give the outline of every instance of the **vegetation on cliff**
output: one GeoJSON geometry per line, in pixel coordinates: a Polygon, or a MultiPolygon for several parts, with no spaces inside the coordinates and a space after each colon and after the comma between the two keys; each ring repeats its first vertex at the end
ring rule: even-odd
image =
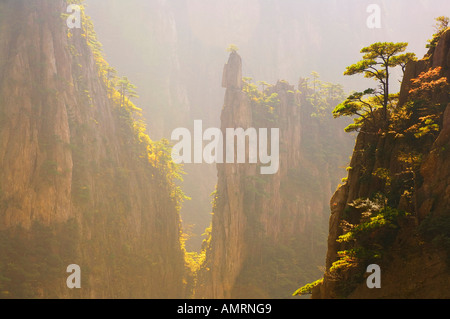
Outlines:
{"type": "MultiPolygon", "coordinates": [[[[20,187],[14,171],[5,166],[0,179],[1,197],[0,214],[2,221],[0,228],[0,293],[2,298],[146,298],[183,297],[185,268],[180,238],[179,206],[186,197],[178,184],[183,174],[181,166],[174,164],[171,158],[171,148],[168,140],[154,141],[149,138],[141,110],[132,101],[137,95],[135,86],[125,77],[119,78],[116,72],[106,61],[90,20],[86,15],[82,1],[51,1],[29,5],[28,1],[9,1],[1,4],[0,9],[11,13],[7,19],[1,21],[2,27],[14,28],[25,45],[19,48],[7,32],[3,34],[5,42],[23,62],[19,74],[13,66],[18,63],[13,55],[0,55],[0,66],[7,76],[17,78],[15,85],[21,85],[21,95],[10,94],[8,101],[1,99],[0,108],[6,119],[0,130],[1,136],[9,136],[16,114],[26,114],[34,133],[27,138],[27,122],[19,121],[25,128],[16,127],[24,136],[15,135],[8,145],[24,148],[22,161],[33,163],[34,170],[28,171],[23,164],[24,186],[20,187]],[[82,289],[71,291],[65,286],[66,266],[78,263],[82,271],[82,289]],[[82,28],[66,29],[67,14],[61,14],[68,4],[79,4],[81,9],[82,28]],[[28,205],[31,196],[42,200],[28,205]],[[33,104],[31,111],[25,109],[29,99],[33,104]],[[27,17],[29,23],[23,23],[22,14],[27,17]],[[58,207],[51,206],[53,202],[59,203],[58,207]]],[[[2,76],[0,83],[0,97],[9,85],[2,76]]],[[[6,151],[1,158],[3,165],[12,160],[6,151]]]]}
{"type": "Polygon", "coordinates": [[[291,85],[285,80],[273,84],[244,77],[239,91],[234,88],[241,82],[229,74],[240,74],[240,58],[233,51],[228,62],[224,84],[228,89],[225,95],[225,105],[222,112],[222,127],[280,128],[280,171],[273,175],[262,176],[258,174],[258,165],[219,166],[218,188],[214,195],[213,221],[211,235],[206,246],[206,257],[199,272],[196,295],[223,298],[287,298],[297,281],[306,282],[321,273],[320,267],[323,263],[327,223],[326,218],[328,199],[334,187],[339,183],[348,152],[353,141],[340,130],[341,122],[334,121],[331,115],[332,107],[344,99],[342,86],[321,81],[317,72],[313,72],[310,79],[301,78],[298,87],[291,85]]]}
{"type": "MultiPolygon", "coordinates": [[[[433,242],[436,252],[445,251],[448,255],[447,214],[439,208],[423,204],[429,200],[424,195],[425,184],[430,170],[430,155],[436,151],[436,140],[442,135],[444,124],[444,114],[449,102],[448,65],[432,63],[438,42],[448,33],[446,19],[441,16],[434,39],[433,45],[425,59],[417,62],[413,54],[396,55],[406,48],[407,43],[376,43],[364,49],[364,60],[348,68],[346,74],[364,73],[366,77],[375,78],[380,85],[381,91],[369,89],[361,93],[354,93],[334,110],[334,116],[359,116],[346,131],[359,130],[359,134],[346,182],[337,192],[331,203],[337,207],[331,218],[330,238],[326,273],[323,281],[311,288],[311,284],[299,289],[294,294],[312,293],[321,298],[354,296],[355,289],[362,284],[367,266],[376,263],[388,268],[397,251],[401,250],[424,254],[424,242],[433,242]],[[401,64],[405,76],[400,94],[390,94],[388,84],[390,68],[401,64]],[[376,63],[374,58],[381,58],[384,68],[378,71],[373,67],[376,63]],[[420,71],[412,75],[410,70],[420,64],[420,71]],[[423,170],[426,164],[428,171],[423,170]]],[[[441,279],[445,281],[450,274],[440,273],[441,279]]],[[[395,295],[395,291],[386,291],[384,296],[395,295]]],[[[440,49],[449,51],[441,42],[440,49]]],[[[445,151],[445,146],[440,151],[445,151]]]]}
{"type": "Polygon", "coordinates": [[[390,94],[390,81],[392,69],[400,65],[404,73],[407,62],[416,60],[415,54],[411,53],[402,53],[407,49],[408,43],[384,43],[378,42],[360,50],[364,55],[362,60],[348,67],[344,74],[349,76],[359,74],[364,74],[364,77],[373,79],[378,83],[378,88],[370,88],[362,92],[356,92],[349,96],[343,103],[338,105],[333,112],[334,117],[345,116],[358,116],[354,121],[354,123],[345,129],[348,132],[361,130],[363,125],[366,129],[386,129],[388,126],[389,113],[394,109],[397,103],[398,95],[394,94],[390,94]],[[377,117],[375,112],[381,108],[381,115],[377,117]]]}

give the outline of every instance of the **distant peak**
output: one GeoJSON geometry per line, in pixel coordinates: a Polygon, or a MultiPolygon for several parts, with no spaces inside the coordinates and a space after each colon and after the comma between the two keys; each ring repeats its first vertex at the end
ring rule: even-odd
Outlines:
{"type": "Polygon", "coordinates": [[[223,74],[222,87],[229,89],[242,89],[242,60],[240,56],[236,51],[231,51],[227,64],[225,64],[223,74]]]}

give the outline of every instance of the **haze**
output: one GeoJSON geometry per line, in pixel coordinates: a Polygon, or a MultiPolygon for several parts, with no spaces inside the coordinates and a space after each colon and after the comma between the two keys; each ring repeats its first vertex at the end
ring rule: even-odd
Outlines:
{"type": "MultiPolygon", "coordinates": [[[[243,59],[243,76],[271,83],[283,79],[296,86],[300,77],[309,77],[312,71],[319,72],[321,80],[344,85],[346,91],[361,90],[374,85],[372,81],[357,77],[344,77],[345,67],[361,59],[360,48],[378,41],[409,42],[408,51],[415,52],[420,59],[426,52],[425,44],[433,33],[434,18],[450,13],[450,3],[446,0],[396,1],[327,0],[315,1],[289,0],[207,0],[128,0],[87,0],[87,12],[93,19],[98,36],[109,62],[138,86],[139,99],[137,103],[142,108],[150,128],[149,135],[156,139],[163,137],[170,138],[171,131],[180,127],[192,128],[194,120],[202,120],[207,128],[220,126],[220,113],[223,103],[224,90],[221,86],[222,70],[228,56],[226,49],[230,44],[236,44],[243,59]],[[368,29],[366,22],[369,15],[366,10],[371,3],[379,4],[382,10],[382,27],[378,29],[368,29]]],[[[183,188],[192,199],[183,206],[182,215],[186,231],[190,232],[189,249],[198,250],[201,242],[201,234],[210,222],[210,195],[217,181],[215,165],[192,165],[184,167],[188,173],[183,188]]]]}

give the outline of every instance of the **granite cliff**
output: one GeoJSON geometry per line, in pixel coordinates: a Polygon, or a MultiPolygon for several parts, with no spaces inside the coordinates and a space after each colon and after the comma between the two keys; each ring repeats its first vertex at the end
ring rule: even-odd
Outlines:
{"type": "Polygon", "coordinates": [[[213,200],[213,217],[210,237],[203,243],[207,258],[198,276],[198,283],[195,293],[196,297],[217,298],[285,298],[290,296],[300,281],[304,282],[318,273],[322,263],[321,256],[324,252],[326,221],[328,213],[328,199],[337,183],[346,161],[346,147],[350,150],[352,139],[339,130],[339,124],[322,127],[321,120],[310,117],[314,110],[311,100],[312,89],[302,87],[298,89],[283,80],[274,85],[264,84],[261,92],[248,78],[242,78],[242,59],[236,52],[232,52],[224,69],[223,86],[226,90],[221,119],[221,129],[225,136],[226,128],[257,128],[280,128],[280,144],[279,169],[274,175],[260,175],[261,164],[218,164],[218,184],[213,200]],[[340,150],[334,148],[341,144],[340,150]]]}
{"type": "Polygon", "coordinates": [[[0,2],[0,167],[0,293],[7,298],[151,298],[182,297],[183,291],[184,261],[180,243],[179,191],[174,182],[175,169],[171,161],[167,143],[151,141],[145,133],[145,127],[139,116],[140,110],[130,102],[120,104],[127,99],[114,89],[106,74],[107,62],[103,59],[89,19],[83,14],[82,28],[68,29],[66,23],[68,2],[63,0],[17,1],[8,0],[0,2]],[[77,263],[81,268],[82,288],[71,290],[66,287],[66,266],[77,263]]]}

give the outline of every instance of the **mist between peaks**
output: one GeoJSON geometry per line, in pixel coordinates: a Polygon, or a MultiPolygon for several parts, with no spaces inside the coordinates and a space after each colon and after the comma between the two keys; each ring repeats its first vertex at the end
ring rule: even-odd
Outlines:
{"type": "Polygon", "coordinates": [[[249,128],[245,130],[242,128],[227,128],[224,135],[221,129],[217,128],[209,128],[203,131],[203,124],[201,120],[196,120],[194,123],[194,135],[188,128],[178,128],[173,131],[170,140],[179,142],[172,149],[172,159],[177,164],[189,164],[193,163],[198,164],[204,163],[211,164],[243,164],[247,163],[252,164],[261,164],[260,171],[261,175],[272,175],[277,173],[279,169],[279,128],[249,128]],[[209,142],[204,148],[204,142],[209,142]]]}

